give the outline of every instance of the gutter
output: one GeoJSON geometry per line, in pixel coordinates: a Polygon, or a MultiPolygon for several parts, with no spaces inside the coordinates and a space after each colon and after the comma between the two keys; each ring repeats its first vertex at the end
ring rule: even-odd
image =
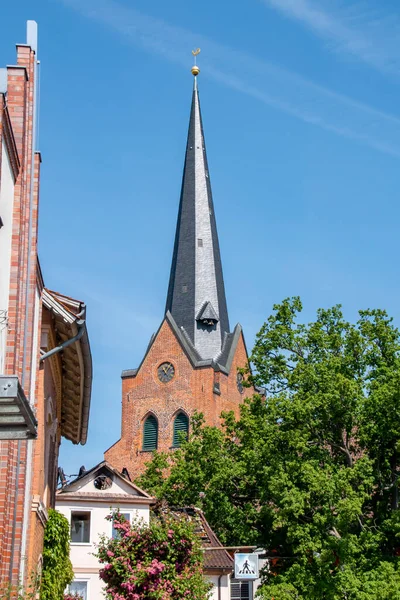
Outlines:
{"type": "Polygon", "coordinates": [[[74,343],[81,339],[86,330],[86,322],[84,319],[80,319],[76,324],[78,329],[78,333],[73,337],[67,340],[58,346],[54,348],[46,353],[42,354],[40,358],[40,363],[41,363],[48,358],[62,351],[69,346],[74,343]]]}

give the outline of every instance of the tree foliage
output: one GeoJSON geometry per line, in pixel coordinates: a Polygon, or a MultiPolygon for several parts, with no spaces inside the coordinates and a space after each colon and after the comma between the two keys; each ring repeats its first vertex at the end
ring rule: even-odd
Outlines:
{"type": "Polygon", "coordinates": [[[257,395],[243,403],[239,420],[225,413],[223,430],[203,426],[200,416],[195,417],[189,441],[170,457],[155,455],[139,484],[173,504],[201,504],[211,525],[225,542],[260,545],[273,557],[261,592],[264,599],[335,600],[400,599],[400,521],[398,488],[400,440],[400,335],[387,314],[381,310],[360,311],[357,323],[351,324],[344,319],[340,306],[318,311],[314,322],[303,324],[298,321],[302,306],[299,298],[293,298],[276,305],[272,314],[259,332],[251,358],[253,373],[248,372],[248,381],[266,388],[266,398],[257,395]]]}
{"type": "Polygon", "coordinates": [[[43,560],[43,567],[40,594],[40,600],[63,600],[65,588],[73,580],[73,571],[71,562],[69,557],[70,545],[70,528],[69,523],[66,517],[54,509],[49,509],[49,518],[46,524],[44,539],[43,560]]]}
{"type": "Polygon", "coordinates": [[[193,600],[206,600],[209,596],[210,585],[203,578],[203,558],[200,541],[194,531],[193,525],[186,519],[164,514],[153,517],[149,526],[140,520],[131,524],[124,519],[123,515],[116,513],[112,516],[118,535],[114,538],[102,537],[97,552],[98,559],[104,566],[100,572],[100,578],[105,582],[107,597],[114,600],[178,600],[182,599],[193,600]]]}

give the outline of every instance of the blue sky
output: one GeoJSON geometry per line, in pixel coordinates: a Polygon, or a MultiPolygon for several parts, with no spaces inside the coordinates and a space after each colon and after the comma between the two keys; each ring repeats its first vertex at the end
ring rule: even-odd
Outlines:
{"type": "Polygon", "coordinates": [[[245,2],[174,0],[19,0],[7,4],[0,41],[1,65],[15,63],[14,43],[25,41],[25,20],[36,19],[39,25],[39,57],[41,62],[40,141],[42,164],[40,222],[40,255],[46,286],[86,301],[94,367],[94,379],[89,437],[85,448],[62,443],[60,462],[68,474],[76,473],[82,463],[88,468],[102,460],[104,450],[118,439],[120,431],[121,370],[138,366],[150,338],[163,316],[179,197],[192,87],[192,48],[201,47],[199,87],[231,324],[242,323],[249,348],[275,302],[299,294],[304,302],[304,320],[312,320],[316,309],[342,302],[347,318],[355,320],[358,308],[385,307],[400,326],[399,237],[400,108],[400,14],[396,0],[341,0],[249,0],[245,2]]]}

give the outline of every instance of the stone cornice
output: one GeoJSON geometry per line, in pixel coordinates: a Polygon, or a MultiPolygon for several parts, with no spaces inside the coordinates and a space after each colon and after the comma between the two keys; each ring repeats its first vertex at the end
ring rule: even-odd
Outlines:
{"type": "Polygon", "coordinates": [[[129,495],[107,494],[84,492],[61,492],[63,491],[57,493],[56,500],[56,504],[74,502],[95,502],[119,504],[147,505],[151,505],[155,503],[155,499],[151,497],[133,496],[129,495]]]}

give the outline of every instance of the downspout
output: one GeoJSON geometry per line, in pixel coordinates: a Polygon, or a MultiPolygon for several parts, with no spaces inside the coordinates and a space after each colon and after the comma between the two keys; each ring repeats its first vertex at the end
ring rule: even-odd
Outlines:
{"type": "Polygon", "coordinates": [[[223,573],[221,573],[218,578],[218,600],[221,600],[221,580],[223,576],[223,573]]]}
{"type": "Polygon", "coordinates": [[[69,346],[74,343],[80,340],[84,333],[86,328],[84,319],[80,319],[80,320],[76,322],[78,329],[78,333],[73,337],[67,340],[58,346],[43,354],[40,358],[40,362],[42,362],[48,358],[62,351],[69,346]]]}

